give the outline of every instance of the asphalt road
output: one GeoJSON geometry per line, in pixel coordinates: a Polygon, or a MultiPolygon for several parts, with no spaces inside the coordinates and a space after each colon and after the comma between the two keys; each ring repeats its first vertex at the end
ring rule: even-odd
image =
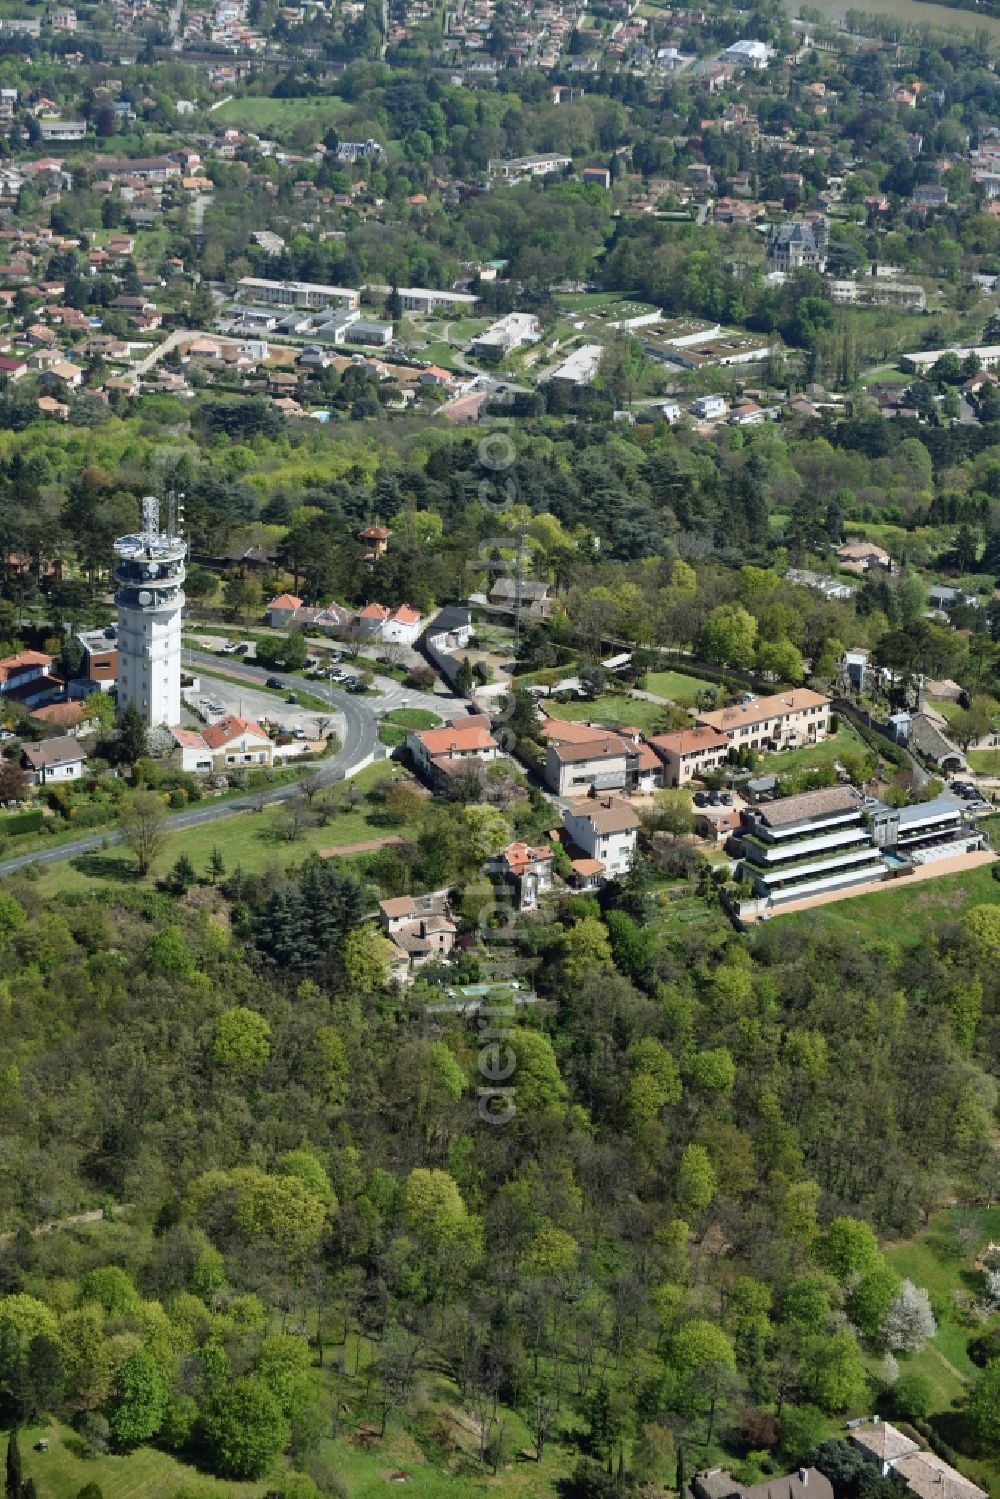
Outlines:
{"type": "MultiPolygon", "coordinates": [[[[316,763],[315,770],[326,782],[343,780],[359,769],[373,752],[378,742],[377,718],[370,704],[363,698],[311,682],[308,690],[328,701],[345,719],[343,747],[336,754],[316,763]]],[[[297,786],[295,782],[228,800],[204,804],[168,817],[165,831],[173,832],[223,819],[233,814],[256,809],[261,802],[269,806],[296,795],[297,786]]],[[[71,859],[106,845],[119,845],[122,840],[118,831],[99,831],[39,852],[0,861],[0,877],[12,874],[31,864],[50,865],[71,859]]],[[[252,683],[263,683],[268,672],[244,665],[227,665],[226,674],[242,677],[252,683]]],[[[219,667],[218,656],[184,652],[192,662],[219,667]]]]}

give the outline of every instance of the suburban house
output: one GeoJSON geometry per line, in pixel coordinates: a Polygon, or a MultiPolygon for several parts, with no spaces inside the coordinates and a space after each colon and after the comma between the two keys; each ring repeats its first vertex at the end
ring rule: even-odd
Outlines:
{"type": "Polygon", "coordinates": [[[553,850],[549,845],[532,846],[524,842],[513,842],[498,854],[487,867],[491,879],[507,891],[515,908],[519,911],[535,909],[538,903],[538,896],[552,888],[553,850]]]}
{"type": "Polygon", "coordinates": [[[881,570],[891,572],[892,560],[888,552],[871,542],[860,539],[850,539],[837,549],[837,561],[842,568],[858,573],[881,570]]]}
{"type": "Polygon", "coordinates": [[[0,693],[12,693],[34,682],[42,682],[47,676],[53,664],[53,658],[45,653],[31,650],[25,650],[13,655],[0,659],[0,693]]]}
{"type": "Polygon", "coordinates": [[[895,1461],[919,1452],[920,1444],[897,1429],[892,1423],[875,1418],[874,1422],[851,1428],[848,1439],[861,1449],[864,1455],[877,1463],[883,1477],[888,1476],[895,1461]]]}
{"type": "Polygon", "coordinates": [[[986,1499],[985,1492],[935,1454],[923,1449],[918,1441],[876,1416],[872,1421],[852,1428],[848,1438],[879,1470],[882,1477],[893,1477],[919,1499],[986,1499]]]}
{"type": "Polygon", "coordinates": [[[723,709],[700,714],[699,722],[726,736],[733,748],[775,751],[818,742],[826,737],[830,729],[830,699],[810,689],[796,688],[783,693],[762,697],[753,697],[723,709]]]}
{"type": "Polygon", "coordinates": [[[488,596],[488,603],[495,607],[513,610],[519,598],[523,613],[543,619],[551,618],[554,611],[554,601],[551,597],[551,587],[549,583],[531,580],[522,580],[519,586],[515,578],[499,577],[492,583],[488,596]]]}
{"type": "Polygon", "coordinates": [[[609,730],[592,725],[547,718],[539,731],[548,744],[543,772],[547,786],[559,796],[582,796],[600,791],[651,792],[662,784],[662,767],[658,757],[636,729],[609,730]]]}
{"type": "Polygon", "coordinates": [[[62,733],[76,737],[89,731],[94,721],[84,704],[77,700],[65,699],[35,709],[30,712],[31,721],[46,730],[60,729],[62,733]]]}
{"type": "Polygon", "coordinates": [[[725,761],[730,749],[730,742],[726,735],[705,724],[652,737],[649,744],[664,765],[664,784],[670,787],[683,786],[694,778],[718,769],[725,761]]]}
{"type": "Polygon", "coordinates": [[[356,613],[351,630],[358,638],[389,643],[412,645],[421,633],[421,613],[404,602],[394,609],[372,602],[356,613]]]}
{"type": "Polygon", "coordinates": [[[292,622],[295,614],[303,605],[302,599],[294,595],[285,593],[272,600],[267,606],[265,614],[265,621],[269,627],[278,629],[285,628],[292,622]]]}
{"type": "Polygon", "coordinates": [[[451,916],[447,889],[416,897],[404,896],[384,900],[379,903],[380,922],[383,932],[395,948],[398,955],[392,974],[403,982],[417,969],[433,959],[447,957],[454,947],[457,928],[451,916]]]}
{"type": "Polygon", "coordinates": [[[273,745],[267,734],[255,723],[234,715],[228,715],[216,723],[208,726],[202,732],[202,736],[211,754],[213,769],[219,771],[245,766],[270,766],[273,762],[273,745]]]}
{"type": "Polygon", "coordinates": [[[564,830],[572,845],[570,853],[578,883],[589,887],[626,875],[631,867],[636,848],[640,819],[629,803],[622,798],[608,795],[575,802],[565,809],[563,816],[564,830]]]}
{"type": "Polygon", "coordinates": [[[213,769],[212,751],[200,732],[177,726],[169,730],[173,744],[169,757],[172,763],[183,771],[198,774],[209,774],[213,769]]]}
{"type": "Polygon", "coordinates": [[[25,746],[22,752],[22,764],[29,773],[32,783],[40,786],[80,779],[87,756],[74,736],[67,735],[34,745],[25,746]]]}
{"type": "Polygon", "coordinates": [[[744,1485],[735,1480],[726,1469],[719,1467],[698,1472],[692,1476],[691,1491],[695,1499],[833,1499],[833,1488],[827,1477],[815,1468],[803,1468],[792,1474],[764,1480],[754,1485],[744,1485]]]}
{"type": "Polygon", "coordinates": [[[446,781],[449,777],[474,768],[476,764],[494,760],[499,752],[499,746],[491,731],[490,719],[485,715],[466,715],[448,720],[444,727],[425,730],[407,730],[405,745],[417,770],[432,782],[446,781]]]}
{"type": "Polygon", "coordinates": [[[933,584],[929,592],[928,599],[929,608],[948,613],[960,605],[976,605],[978,601],[976,595],[942,584],[933,584]]]}

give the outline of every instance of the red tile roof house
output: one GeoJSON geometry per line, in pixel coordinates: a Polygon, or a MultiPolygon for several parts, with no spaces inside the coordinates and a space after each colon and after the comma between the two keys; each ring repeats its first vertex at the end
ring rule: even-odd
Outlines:
{"type": "Polygon", "coordinates": [[[422,614],[404,602],[393,610],[374,602],[357,612],[351,631],[358,637],[382,642],[412,645],[421,633],[422,614]]]}
{"type": "Polygon", "coordinates": [[[296,611],[302,608],[303,601],[297,596],[287,593],[274,598],[268,605],[265,614],[266,623],[273,628],[282,628],[290,622],[296,611]]]}
{"type": "Polygon", "coordinates": [[[66,736],[77,737],[86,734],[95,721],[84,703],[78,700],[68,700],[50,704],[33,710],[30,715],[32,722],[49,729],[60,728],[66,736]]]}
{"type": "Polygon", "coordinates": [[[593,725],[545,719],[540,731],[548,746],[544,767],[544,776],[549,789],[560,795],[580,796],[603,790],[648,793],[663,785],[663,768],[659,758],[637,729],[627,728],[612,730],[593,725]]]}
{"type": "Polygon", "coordinates": [[[0,659],[0,693],[10,693],[31,683],[44,681],[53,663],[53,658],[46,653],[29,650],[25,650],[13,655],[0,659]]]}
{"type": "Polygon", "coordinates": [[[270,766],[273,762],[273,746],[271,740],[261,727],[253,722],[234,715],[229,715],[218,722],[205,728],[201,734],[212,755],[213,768],[220,771],[261,765],[270,766]]]}
{"type": "Polygon", "coordinates": [[[500,747],[491,732],[488,718],[480,715],[470,715],[449,720],[443,728],[407,731],[406,747],[417,770],[429,780],[438,783],[459,772],[473,768],[478,763],[486,763],[497,758],[500,747]]]}
{"type": "Polygon", "coordinates": [[[511,892],[514,903],[520,912],[537,908],[539,894],[552,889],[554,850],[548,845],[532,846],[524,842],[514,842],[507,846],[487,867],[491,878],[511,892]]]}
{"type": "Polygon", "coordinates": [[[730,743],[726,735],[711,726],[704,725],[691,727],[654,737],[650,742],[652,748],[663,763],[665,784],[670,787],[683,786],[693,778],[714,770],[724,763],[729,753],[730,743]]]}

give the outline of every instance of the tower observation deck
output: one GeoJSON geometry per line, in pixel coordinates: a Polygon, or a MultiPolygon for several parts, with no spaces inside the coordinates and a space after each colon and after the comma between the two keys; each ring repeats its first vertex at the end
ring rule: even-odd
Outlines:
{"type": "Polygon", "coordinates": [[[167,532],[160,529],[159,502],[154,496],[142,500],[143,525],[140,533],[119,538],[114,542],[119,664],[118,679],[118,706],[120,715],[128,704],[134,704],[147,727],[178,724],[180,720],[181,622],[185,599],[183,588],[187,545],[173,516],[167,532]]]}

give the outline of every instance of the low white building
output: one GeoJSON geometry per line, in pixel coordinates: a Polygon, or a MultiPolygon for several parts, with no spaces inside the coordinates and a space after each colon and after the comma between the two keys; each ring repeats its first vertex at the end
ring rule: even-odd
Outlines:
{"type": "Polygon", "coordinates": [[[531,314],[511,312],[498,320],[472,340],[469,351],[483,358],[499,359],[524,344],[536,342],[540,336],[538,318],[531,314]]]}
{"type": "Polygon", "coordinates": [[[728,409],[726,399],[720,395],[715,394],[699,397],[692,403],[690,409],[693,415],[704,420],[712,420],[725,416],[728,409]]]}
{"type": "Polygon", "coordinates": [[[489,175],[504,181],[516,181],[526,178],[541,177],[556,172],[562,171],[572,166],[572,157],[559,153],[544,153],[509,159],[493,160],[489,162],[489,175]]]}
{"type": "Polygon", "coordinates": [[[214,769],[211,749],[200,732],[178,726],[170,729],[173,746],[170,756],[171,761],[185,772],[199,774],[208,774],[214,769]]]}
{"type": "Polygon", "coordinates": [[[603,345],[598,344],[584,344],[572,352],[556,366],[539,377],[539,383],[558,380],[573,385],[586,385],[592,382],[599,371],[604,353],[603,345]]]}
{"type": "Polygon", "coordinates": [[[731,63],[744,68],[759,70],[766,68],[771,58],[775,55],[773,49],[763,42],[756,40],[741,39],[723,51],[720,56],[720,62],[731,63]]]}
{"type": "Polygon", "coordinates": [[[337,305],[349,308],[358,308],[360,301],[360,293],[354,289],[294,281],[279,281],[250,277],[244,277],[236,284],[239,297],[249,302],[278,307],[289,308],[302,306],[320,310],[337,305]]]}

